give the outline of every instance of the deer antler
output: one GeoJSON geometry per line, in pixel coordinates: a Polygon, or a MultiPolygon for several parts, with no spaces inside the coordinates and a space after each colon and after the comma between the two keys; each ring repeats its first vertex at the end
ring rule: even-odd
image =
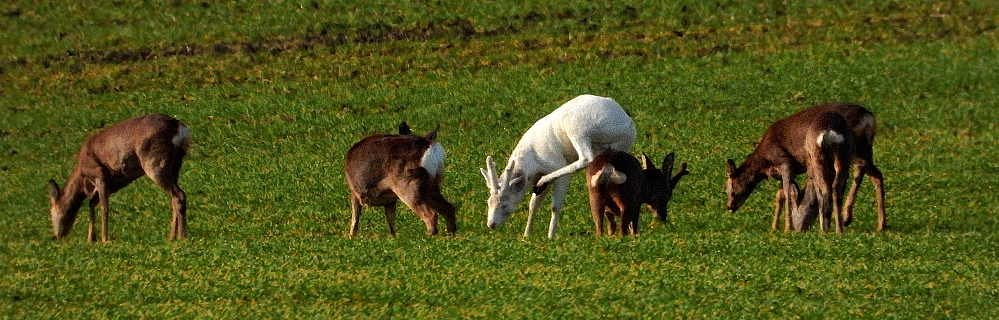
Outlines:
{"type": "Polygon", "coordinates": [[[480,171],[486,181],[487,187],[492,191],[499,190],[499,185],[497,177],[495,173],[495,164],[491,156],[487,156],[486,161],[486,169],[480,168],[480,171]]]}

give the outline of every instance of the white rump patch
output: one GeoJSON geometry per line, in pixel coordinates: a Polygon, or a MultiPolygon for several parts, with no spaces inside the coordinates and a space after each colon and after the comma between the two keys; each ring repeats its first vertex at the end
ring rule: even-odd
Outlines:
{"type": "Polygon", "coordinates": [[[817,145],[823,145],[824,142],[831,143],[842,143],[845,139],[843,135],[835,131],[829,130],[825,130],[816,140],[817,145]]]}
{"type": "Polygon", "coordinates": [[[172,138],[171,142],[176,146],[180,146],[183,142],[189,139],[189,128],[183,125],[179,125],[178,131],[176,135],[172,138]]]}
{"type": "Polygon", "coordinates": [[[444,150],[442,146],[439,142],[435,142],[428,147],[421,160],[421,166],[428,171],[431,176],[439,176],[443,175],[443,171],[445,156],[444,150]]]}
{"type": "Polygon", "coordinates": [[[627,176],[623,173],[616,171],[614,167],[610,165],[605,165],[602,169],[595,173],[591,178],[589,182],[591,186],[595,186],[603,183],[608,182],[619,185],[625,183],[627,180],[627,176]]]}

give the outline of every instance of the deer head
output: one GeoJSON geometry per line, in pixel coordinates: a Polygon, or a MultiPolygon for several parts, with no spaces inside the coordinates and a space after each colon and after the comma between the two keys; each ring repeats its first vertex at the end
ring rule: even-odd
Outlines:
{"type": "Polygon", "coordinates": [[[514,168],[516,164],[515,161],[510,161],[503,174],[497,177],[495,164],[491,156],[486,157],[486,169],[479,168],[481,173],[485,179],[486,184],[490,191],[490,196],[487,202],[489,208],[487,215],[488,218],[487,227],[494,228],[508,220],[517,207],[526,189],[526,182],[522,173],[515,172],[514,168]]]}
{"type": "Polygon", "coordinates": [[[50,179],[49,181],[48,194],[50,201],[50,214],[53,230],[54,239],[58,240],[68,235],[77,217],[78,210],[84,200],[83,196],[71,194],[65,194],[66,190],[61,189],[55,181],[50,179]]]}
{"type": "Polygon", "coordinates": [[[645,202],[655,218],[660,221],[666,221],[668,216],[667,209],[669,203],[672,197],[675,186],[681,178],[689,173],[686,162],[683,162],[675,175],[672,172],[675,157],[675,153],[669,153],[662,162],[661,169],[657,169],[647,155],[643,154],[641,158],[643,173],[645,181],[645,185],[643,189],[645,202]]]}

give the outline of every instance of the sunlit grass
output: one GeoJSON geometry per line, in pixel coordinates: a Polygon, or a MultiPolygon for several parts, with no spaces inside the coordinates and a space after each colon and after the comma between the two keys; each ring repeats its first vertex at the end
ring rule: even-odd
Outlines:
{"type": "Polygon", "coordinates": [[[984,3],[889,2],[781,4],[686,2],[477,3],[472,4],[279,2],[263,5],[183,2],[55,4],[17,0],[0,6],[0,53],[0,257],[0,314],[10,318],[215,317],[507,318],[678,317],[992,318],[999,280],[995,232],[999,156],[995,155],[998,69],[995,9],[984,3]],[[643,216],[643,234],[637,238],[595,238],[581,178],[573,182],[556,240],[543,239],[548,217],[544,211],[531,239],[522,239],[526,206],[497,231],[484,227],[486,190],[478,170],[488,154],[503,161],[530,123],[583,92],[613,97],[630,111],[640,132],[634,150],[659,159],[670,151],[691,167],[674,196],[668,225],[643,216]],[[746,156],[769,123],[807,106],[828,101],[858,101],[878,116],[875,158],[887,178],[889,232],[876,233],[872,186],[865,181],[856,210],[857,222],[843,235],[790,235],[768,231],[774,183],[764,183],[738,214],[724,213],[724,159],[746,156]],[[190,197],[189,241],[167,242],[169,198],[145,178],[112,196],[112,244],[86,244],[84,216],[66,241],[52,242],[44,182],[66,179],[84,136],[112,123],[150,111],[170,114],[191,126],[194,142],[180,181],[190,197]],[[350,145],[369,133],[391,132],[404,119],[420,134],[438,125],[449,159],[443,193],[459,207],[458,237],[425,238],[423,224],[407,209],[400,210],[397,239],[388,238],[381,210],[366,209],[358,239],[345,239],[349,211],[341,159],[350,145]]]}

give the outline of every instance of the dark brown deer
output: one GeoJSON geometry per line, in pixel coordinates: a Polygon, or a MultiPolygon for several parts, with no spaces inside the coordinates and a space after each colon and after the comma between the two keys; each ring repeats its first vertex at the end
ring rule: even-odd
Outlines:
{"type": "Polygon", "coordinates": [[[641,205],[646,203],[656,219],[664,222],[667,218],[667,208],[677,182],[688,173],[685,162],[681,164],[677,173],[671,177],[675,154],[670,153],[663,161],[661,170],[656,168],[647,156],[643,155],[641,165],[636,158],[624,151],[608,150],[597,155],[587,168],[586,176],[591,208],[597,235],[601,235],[604,230],[604,219],[609,222],[609,234],[617,233],[624,235],[630,231],[631,236],[639,234],[639,217],[641,205]],[[614,217],[621,217],[621,224],[619,229],[614,217]]]}
{"type": "Polygon", "coordinates": [[[111,238],[108,231],[109,217],[109,196],[143,175],[147,176],[170,196],[173,211],[169,239],[186,239],[186,194],[178,185],[179,173],[190,143],[189,129],[178,120],[162,114],[148,114],[123,121],[88,137],[84,142],[77,157],[78,161],[64,187],[60,189],[54,180],[49,181],[48,195],[51,201],[51,218],[55,240],[67,236],[76,219],[77,214],[84,200],[89,197],[90,216],[88,230],[88,240],[96,243],[95,224],[95,207],[99,205],[101,214],[101,242],[108,242],[111,238]]]}
{"type": "MultiPolygon", "coordinates": [[[[885,198],[882,173],[873,162],[873,140],[876,132],[875,119],[871,112],[859,105],[851,103],[838,102],[808,108],[772,124],[768,129],[752,154],[751,153],[737,169],[730,158],[727,162],[729,177],[727,185],[729,197],[727,208],[730,212],[735,212],[749,196],[759,182],[768,177],[774,178],[781,181],[781,188],[794,184],[793,178],[797,175],[805,172],[806,167],[803,149],[795,145],[804,141],[802,123],[817,117],[823,113],[831,112],[839,114],[847,121],[854,140],[853,180],[843,208],[844,225],[849,225],[852,221],[853,205],[864,174],[868,175],[875,188],[877,200],[877,209],[879,217],[878,230],[884,230],[887,226],[885,208],[885,198]]],[[[783,206],[783,201],[776,201],[773,228],[778,229],[779,219],[783,206]]],[[[785,230],[790,229],[790,222],[785,220],[785,230]]],[[[781,199],[778,189],[777,200],[781,199]]]]}
{"type": "Polygon", "coordinates": [[[378,134],[367,137],[354,145],[346,154],[345,165],[346,180],[351,191],[351,206],[352,214],[350,232],[351,237],[356,236],[363,205],[384,207],[389,234],[395,237],[395,215],[397,202],[400,200],[416,213],[427,226],[427,235],[437,235],[437,214],[443,215],[446,223],[446,231],[450,236],[456,232],[455,207],[442,196],[440,189],[440,183],[443,177],[445,155],[441,144],[435,140],[437,133],[436,129],[425,136],[414,136],[404,121],[400,126],[398,135],[378,134]]]}

